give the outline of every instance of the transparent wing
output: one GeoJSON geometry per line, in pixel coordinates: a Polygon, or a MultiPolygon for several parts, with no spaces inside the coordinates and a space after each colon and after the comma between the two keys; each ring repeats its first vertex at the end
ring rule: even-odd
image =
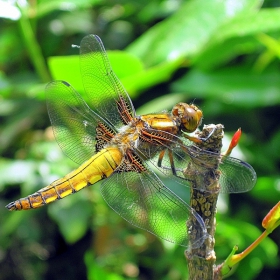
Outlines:
{"type": "Polygon", "coordinates": [[[221,172],[220,182],[221,186],[221,193],[235,193],[246,192],[252,189],[256,183],[257,177],[256,173],[252,166],[245,162],[235,158],[231,157],[223,157],[219,169],[221,172]]]}
{"type": "Polygon", "coordinates": [[[66,82],[62,81],[54,81],[49,83],[46,87],[47,108],[57,142],[64,153],[76,163],[81,164],[90,158],[96,151],[96,128],[98,124],[103,123],[109,126],[107,122],[90,109],[89,107],[80,95],[75,91],[73,87],[66,82]]]}
{"type": "Polygon", "coordinates": [[[100,38],[95,35],[88,35],[82,39],[80,47],[80,60],[81,70],[85,92],[88,96],[90,106],[102,117],[107,119],[111,124],[117,128],[119,128],[124,125],[124,121],[120,116],[127,115],[127,118],[131,118],[135,116],[135,111],[131,100],[126,91],[112,69],[104,47],[100,38]]]}
{"type": "Polygon", "coordinates": [[[103,182],[101,186],[101,192],[104,199],[113,210],[133,225],[148,231],[157,236],[171,242],[187,247],[189,240],[188,232],[191,230],[187,228],[187,221],[190,217],[196,221],[196,239],[192,241],[192,247],[197,248],[202,244],[207,236],[206,226],[200,216],[186,203],[165,186],[153,172],[146,171],[141,173],[133,172],[116,172],[103,182]]]}
{"type": "Polygon", "coordinates": [[[154,166],[167,176],[171,176],[174,175],[171,166],[170,154],[172,155],[173,165],[176,172],[175,178],[180,183],[190,188],[191,181],[194,176],[204,176],[207,169],[217,169],[221,171],[220,181],[221,193],[236,193],[250,191],[255,185],[257,176],[252,166],[245,162],[231,157],[223,157],[219,154],[201,149],[186,139],[180,138],[167,132],[161,131],[160,132],[149,128],[150,134],[158,136],[155,142],[151,143],[154,145],[148,145],[145,141],[140,141],[138,147],[138,154],[143,158],[149,159],[154,166]],[[190,163],[198,168],[190,174],[188,170],[190,163]],[[159,166],[158,162],[160,154],[164,149],[165,151],[164,155],[161,160],[161,166],[159,166]]]}

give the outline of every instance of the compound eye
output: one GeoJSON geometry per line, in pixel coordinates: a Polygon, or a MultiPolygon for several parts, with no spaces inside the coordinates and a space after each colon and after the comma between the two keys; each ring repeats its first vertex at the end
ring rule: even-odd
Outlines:
{"type": "Polygon", "coordinates": [[[201,123],[203,115],[201,110],[193,104],[190,105],[185,103],[180,103],[176,105],[175,105],[172,111],[173,115],[178,117],[180,119],[181,125],[181,129],[186,132],[191,133],[189,132],[194,132],[201,123]]]}

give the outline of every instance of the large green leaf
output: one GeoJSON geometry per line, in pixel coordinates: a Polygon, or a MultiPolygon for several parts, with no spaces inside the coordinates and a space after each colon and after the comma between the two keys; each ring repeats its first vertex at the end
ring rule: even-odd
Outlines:
{"type": "MultiPolygon", "coordinates": [[[[79,54],[74,56],[62,56],[50,57],[48,61],[49,66],[52,76],[55,80],[64,80],[71,84],[79,93],[84,91],[80,67],[79,54]]],[[[109,50],[107,53],[109,57],[110,62],[114,71],[119,78],[123,78],[136,73],[142,72],[143,67],[140,61],[132,55],[124,52],[118,51],[114,52],[109,50]]]]}
{"type": "MultiPolygon", "coordinates": [[[[181,59],[165,62],[145,70],[140,60],[134,56],[128,53],[119,51],[108,51],[107,53],[111,64],[114,71],[123,84],[126,89],[129,93],[131,97],[135,97],[137,93],[152,86],[162,82],[168,80],[174,71],[179,68],[182,63],[181,59]]],[[[59,56],[55,57],[50,57],[48,61],[49,66],[52,76],[55,80],[64,80],[69,83],[80,93],[84,91],[79,63],[79,56],[59,56]]]]}
{"type": "Polygon", "coordinates": [[[121,80],[124,86],[131,97],[139,96],[139,93],[146,89],[150,88],[155,85],[168,81],[172,75],[182,64],[182,59],[176,59],[176,60],[164,62],[140,72],[134,74],[126,77],[121,80]]]}
{"type": "Polygon", "coordinates": [[[195,69],[192,70],[178,81],[173,84],[172,89],[176,92],[186,92],[190,97],[212,99],[229,104],[245,107],[252,108],[260,106],[266,106],[280,103],[280,81],[278,72],[272,69],[261,74],[252,72],[253,71],[245,67],[234,67],[208,72],[195,69]]]}
{"type": "Polygon", "coordinates": [[[224,24],[240,14],[250,13],[258,8],[263,1],[257,0],[226,0],[222,1],[218,0],[207,1],[203,0],[189,1],[178,10],[175,14],[151,28],[143,35],[129,46],[127,50],[141,58],[146,65],[154,65],[164,61],[184,56],[193,56],[200,52],[204,46],[217,31],[224,24]]]}
{"type": "Polygon", "coordinates": [[[204,49],[195,60],[194,63],[201,68],[205,69],[209,69],[238,55],[243,54],[250,53],[261,47],[261,43],[258,40],[257,36],[261,33],[280,31],[280,9],[263,9],[256,13],[243,14],[240,16],[233,19],[220,27],[208,42],[204,49]]]}

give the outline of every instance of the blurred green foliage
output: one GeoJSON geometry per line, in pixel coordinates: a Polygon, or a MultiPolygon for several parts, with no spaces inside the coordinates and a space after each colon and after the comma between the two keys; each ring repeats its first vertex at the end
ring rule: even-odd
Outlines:
{"type": "MultiPolygon", "coordinates": [[[[208,1],[202,0],[147,0],[137,1],[71,0],[39,0],[35,1],[0,1],[0,28],[0,193],[0,279],[186,279],[187,271],[183,248],[163,241],[131,226],[109,209],[102,199],[97,185],[56,203],[35,211],[9,213],[4,207],[9,202],[39,189],[73,169],[77,166],[64,156],[53,138],[45,104],[44,85],[52,79],[64,79],[72,84],[82,93],[77,56],[78,48],[71,48],[71,44],[78,44],[85,35],[92,33],[100,36],[108,52],[113,68],[132,97],[138,113],[149,113],[170,109],[178,101],[195,102],[204,112],[204,124],[221,123],[225,125],[226,141],[238,127],[242,127],[243,133],[240,145],[233,155],[246,160],[255,168],[258,175],[257,185],[250,193],[222,196],[219,205],[217,220],[216,251],[218,263],[225,259],[234,245],[238,244],[241,251],[261,234],[261,220],[280,197],[279,177],[280,161],[280,82],[280,20],[279,1],[243,0],[208,1]]],[[[241,263],[230,279],[276,279],[279,274],[279,258],[277,248],[280,244],[280,235],[277,229],[270,238],[241,263]]],[[[166,184],[173,185],[170,179],[166,184]]]]}

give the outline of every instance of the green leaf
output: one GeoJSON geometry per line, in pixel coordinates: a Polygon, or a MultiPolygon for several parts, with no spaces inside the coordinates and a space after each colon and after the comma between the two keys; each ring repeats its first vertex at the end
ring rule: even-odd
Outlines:
{"type": "MultiPolygon", "coordinates": [[[[48,59],[48,63],[52,76],[56,80],[63,80],[68,82],[80,93],[84,91],[81,73],[80,70],[80,64],[79,55],[75,55],[73,56],[63,56],[51,57],[48,59]]],[[[108,51],[107,53],[111,64],[114,71],[119,78],[123,78],[134,74],[142,71],[143,67],[142,63],[134,56],[130,54],[124,52],[118,51],[108,51]]]]}
{"type": "Polygon", "coordinates": [[[256,9],[263,2],[259,0],[235,0],[237,1],[227,0],[223,1],[217,0],[208,1],[202,0],[187,1],[175,14],[151,28],[143,35],[129,46],[127,50],[141,58],[145,65],[154,65],[164,61],[173,59],[184,56],[192,56],[198,54],[209,40],[217,31],[222,24],[243,13],[247,13],[256,9]]]}
{"type": "MultiPolygon", "coordinates": [[[[231,246],[238,245],[241,251],[252,242],[260,236],[261,232],[260,230],[261,224],[259,228],[246,222],[235,219],[233,220],[225,216],[224,221],[220,221],[217,227],[217,246],[222,242],[226,242],[227,246],[231,246]]],[[[271,240],[268,238],[261,243],[260,243],[259,247],[266,253],[267,257],[272,258],[277,255],[277,245],[271,240]]]]}
{"type": "MultiPolygon", "coordinates": [[[[227,255],[229,251],[233,246],[237,245],[240,249],[235,253],[240,253],[255,240],[260,236],[261,232],[259,229],[262,226],[257,227],[246,222],[241,221],[237,219],[231,219],[226,217],[222,219],[224,220],[218,222],[216,239],[216,249],[218,254],[222,254],[227,255]],[[229,249],[227,252],[226,250],[229,245],[229,249]]],[[[277,245],[269,238],[264,239],[255,250],[251,252],[249,256],[248,256],[239,263],[238,270],[236,271],[237,275],[237,279],[247,279],[245,280],[253,279],[265,265],[277,265],[277,245]],[[253,261],[255,264],[249,271],[248,268],[253,261]]]]}
{"type": "MultiPolygon", "coordinates": [[[[27,99],[18,99],[14,98],[13,100],[9,101],[3,101],[3,103],[7,105],[7,109],[6,113],[9,113],[9,117],[6,121],[5,124],[1,130],[0,147],[0,153],[8,147],[11,143],[11,142],[15,140],[18,135],[24,131],[29,129],[38,117],[39,113],[40,115],[41,104],[35,100],[27,99]]],[[[1,110],[1,105],[0,109],[1,110]]]]}
{"type": "Polygon", "coordinates": [[[140,92],[153,86],[158,84],[169,80],[174,72],[180,67],[182,63],[181,58],[176,60],[170,61],[159,64],[144,71],[136,73],[130,76],[128,76],[122,79],[121,80],[124,86],[131,97],[139,96],[140,92]]]}
{"type": "Polygon", "coordinates": [[[175,94],[177,93],[171,93],[173,94],[169,94],[163,95],[148,102],[143,105],[139,108],[137,110],[137,114],[142,115],[142,114],[153,113],[161,112],[165,110],[171,110],[172,107],[176,104],[180,102],[185,99],[185,95],[181,93],[175,94]]]}
{"type": "Polygon", "coordinates": [[[250,13],[233,18],[233,19],[220,27],[213,35],[203,50],[194,61],[195,64],[202,69],[209,69],[215,67],[224,62],[240,54],[252,53],[262,46],[257,37],[260,33],[264,33],[278,31],[280,30],[280,9],[263,9],[256,13],[250,13]]]}
{"type": "Polygon", "coordinates": [[[143,71],[144,69],[142,62],[135,56],[123,51],[107,51],[108,56],[113,69],[119,79],[125,78],[143,71]]]}
{"type": "Polygon", "coordinates": [[[215,71],[208,72],[195,69],[192,70],[179,80],[172,85],[172,90],[176,92],[186,92],[191,97],[218,100],[225,103],[249,108],[253,108],[259,106],[263,107],[270,105],[275,105],[280,103],[280,81],[278,72],[271,69],[263,73],[253,73],[249,68],[242,66],[244,67],[235,67],[222,69],[215,71]]]}
{"type": "MultiPolygon", "coordinates": [[[[4,97],[4,96],[8,96],[9,92],[10,94],[11,89],[11,85],[9,81],[4,73],[5,72],[0,71],[0,95],[4,97]]],[[[1,112],[1,107],[0,109],[0,114],[1,112]]]]}
{"type": "Polygon", "coordinates": [[[90,218],[92,214],[91,205],[90,207],[90,202],[83,199],[78,199],[83,195],[80,193],[66,198],[54,204],[52,204],[48,207],[49,213],[53,220],[55,220],[59,227],[61,233],[64,237],[67,242],[71,244],[75,243],[77,241],[83,237],[86,232],[88,228],[90,218]]]}
{"type": "Polygon", "coordinates": [[[51,0],[47,1],[39,1],[36,11],[38,13],[36,14],[38,18],[45,16],[50,13],[56,10],[69,11],[77,10],[81,8],[85,9],[93,6],[103,1],[101,0],[73,0],[69,1],[61,0],[51,0]]]}
{"type": "Polygon", "coordinates": [[[271,205],[276,203],[279,199],[280,195],[280,188],[279,190],[280,178],[278,177],[274,177],[270,176],[272,177],[259,177],[257,181],[255,188],[251,191],[251,195],[260,201],[270,203],[271,205]]]}
{"type": "Polygon", "coordinates": [[[48,65],[53,79],[58,80],[62,80],[66,81],[72,85],[78,92],[82,92],[83,90],[83,86],[81,78],[79,62],[79,57],[80,56],[77,55],[73,56],[63,56],[49,57],[48,60],[48,65]]]}
{"type": "MultiPolygon", "coordinates": [[[[118,51],[108,51],[107,53],[114,72],[121,81],[131,97],[135,97],[139,92],[152,86],[169,79],[174,71],[179,68],[183,61],[179,59],[163,63],[144,71],[141,61],[137,58],[129,53],[118,51]]],[[[50,57],[48,61],[49,66],[52,76],[55,80],[63,80],[69,82],[80,94],[84,91],[79,62],[79,55],[75,56],[66,56],[50,57]]],[[[88,63],[91,63],[90,59],[88,63]]]]}
{"type": "Polygon", "coordinates": [[[97,262],[94,258],[91,252],[87,252],[85,255],[85,263],[87,267],[87,279],[90,280],[102,279],[103,280],[124,280],[124,278],[114,273],[110,273],[108,272],[100,266],[99,266],[97,262]]]}
{"type": "Polygon", "coordinates": [[[254,68],[256,72],[261,72],[276,58],[280,59],[280,41],[276,39],[273,38],[273,37],[263,33],[262,33],[257,36],[257,38],[261,44],[263,44],[266,48],[266,50],[260,54],[260,55],[254,64],[254,68]]]}

